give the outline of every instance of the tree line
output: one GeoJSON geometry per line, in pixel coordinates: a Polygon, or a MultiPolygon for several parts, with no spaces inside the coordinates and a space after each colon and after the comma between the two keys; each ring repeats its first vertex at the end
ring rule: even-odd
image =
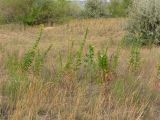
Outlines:
{"type": "Polygon", "coordinates": [[[102,0],[87,0],[85,6],[83,7],[77,4],[70,2],[66,0],[13,0],[0,0],[0,23],[20,23],[30,25],[32,25],[44,23],[48,23],[52,24],[57,23],[62,23],[68,20],[75,18],[99,18],[104,17],[102,18],[115,17],[123,17],[127,15],[127,9],[129,5],[131,0],[120,0],[122,1],[116,0],[111,0],[110,3],[105,4],[102,0]]]}

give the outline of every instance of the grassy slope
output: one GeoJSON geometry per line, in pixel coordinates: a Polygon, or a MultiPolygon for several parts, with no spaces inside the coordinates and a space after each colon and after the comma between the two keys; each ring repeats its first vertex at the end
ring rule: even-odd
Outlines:
{"type": "MultiPolygon", "coordinates": [[[[34,119],[39,120],[53,119],[66,120],[79,120],[94,120],[105,119],[112,120],[116,119],[121,120],[127,119],[128,120],[149,120],[153,119],[158,120],[160,115],[159,90],[157,75],[157,66],[160,60],[159,56],[160,52],[159,48],[154,47],[150,49],[146,48],[141,49],[141,63],[138,74],[134,74],[128,71],[128,63],[130,56],[130,48],[121,48],[119,63],[118,67],[116,71],[116,75],[112,80],[111,85],[91,83],[88,77],[84,77],[86,74],[84,70],[75,71],[71,69],[66,70],[63,68],[67,58],[68,50],[70,47],[73,40],[74,42],[73,54],[77,50],[87,27],[89,30],[84,50],[86,54],[89,43],[94,46],[96,52],[105,48],[108,47],[108,51],[109,56],[115,52],[119,44],[125,33],[124,29],[126,20],[122,19],[110,19],[106,20],[100,19],[102,20],[89,20],[73,21],[70,23],[63,25],[44,28],[43,36],[40,45],[41,50],[45,49],[48,45],[53,44],[53,48],[49,53],[45,63],[42,76],[36,77],[31,73],[27,74],[31,82],[30,85],[26,91],[23,90],[23,85],[19,92],[14,98],[15,102],[9,100],[10,98],[4,93],[1,97],[1,107],[3,112],[2,117],[6,116],[12,120],[30,120],[34,119]],[[105,90],[109,85],[109,92],[105,90]],[[62,65],[60,61],[62,59],[62,65]],[[61,59],[59,57],[61,54],[61,59]],[[60,82],[56,82],[60,80],[60,82]]],[[[38,28],[26,28],[25,30],[20,26],[14,25],[0,26],[0,78],[1,86],[11,79],[8,70],[5,66],[8,55],[16,52],[19,59],[23,57],[25,50],[31,47],[37,36],[38,28]]],[[[97,73],[94,73],[95,77],[97,73]]],[[[93,80],[97,80],[94,77],[93,80]]]]}

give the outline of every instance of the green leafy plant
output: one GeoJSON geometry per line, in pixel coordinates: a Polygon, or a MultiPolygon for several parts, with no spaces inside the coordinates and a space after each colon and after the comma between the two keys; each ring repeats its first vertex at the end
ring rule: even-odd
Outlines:
{"type": "Polygon", "coordinates": [[[34,43],[32,47],[25,55],[22,62],[21,68],[23,72],[27,72],[31,66],[34,60],[38,46],[42,36],[43,28],[42,26],[38,37],[38,38],[35,43],[34,43]]]}
{"type": "Polygon", "coordinates": [[[16,96],[18,96],[20,88],[27,89],[28,85],[30,84],[29,75],[29,71],[32,66],[33,66],[35,75],[39,76],[42,68],[45,61],[45,59],[48,53],[51,49],[52,45],[49,46],[44,52],[45,53],[40,53],[39,49],[38,48],[39,43],[42,35],[43,27],[42,25],[41,28],[40,33],[38,37],[38,38],[29,51],[27,51],[22,60],[19,58],[17,52],[14,53],[16,54],[8,55],[6,62],[6,67],[9,74],[9,79],[6,84],[4,88],[7,95],[9,95],[10,98],[16,100],[16,96]]]}
{"type": "Polygon", "coordinates": [[[94,64],[95,60],[94,62],[94,54],[95,56],[94,47],[91,45],[89,45],[89,49],[87,54],[86,55],[85,62],[89,65],[90,65],[94,64]]]}
{"type": "Polygon", "coordinates": [[[101,76],[103,81],[109,81],[113,79],[113,78],[116,74],[116,70],[118,66],[119,62],[120,47],[118,47],[115,53],[112,54],[110,58],[108,54],[107,55],[107,50],[105,51],[99,52],[98,57],[98,65],[101,72],[101,76]]]}
{"type": "Polygon", "coordinates": [[[105,81],[106,79],[106,77],[110,71],[109,60],[107,53],[107,51],[102,51],[104,52],[99,52],[98,57],[98,63],[101,74],[102,80],[105,81]]]}
{"type": "Polygon", "coordinates": [[[83,66],[84,64],[84,68],[86,71],[86,76],[92,81],[94,81],[96,79],[97,75],[96,72],[97,74],[97,66],[95,56],[95,51],[94,46],[90,45],[89,44],[88,50],[84,59],[83,66]]]}
{"type": "Polygon", "coordinates": [[[140,48],[136,46],[133,46],[131,50],[131,53],[129,63],[129,69],[132,71],[137,72],[139,70],[141,61],[140,52],[140,48]]]}
{"type": "Polygon", "coordinates": [[[80,47],[77,53],[75,54],[77,55],[76,58],[76,69],[80,67],[81,63],[82,63],[83,51],[86,41],[88,33],[88,28],[87,28],[83,39],[80,45],[80,47]]]}

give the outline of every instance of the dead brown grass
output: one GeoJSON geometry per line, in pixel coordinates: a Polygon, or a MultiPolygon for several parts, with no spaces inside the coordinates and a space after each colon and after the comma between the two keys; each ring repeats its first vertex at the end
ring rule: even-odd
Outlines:
{"type": "MultiPolygon", "coordinates": [[[[128,72],[128,64],[130,53],[130,48],[122,48],[120,56],[119,65],[117,71],[118,74],[111,84],[119,80],[126,81],[132,78],[135,82],[129,84],[137,84],[141,87],[135,88],[131,85],[124,97],[122,101],[116,98],[113,91],[106,94],[106,84],[99,85],[86,82],[84,83],[77,81],[77,73],[74,71],[65,71],[59,83],[55,82],[57,78],[55,77],[57,73],[56,72],[60,69],[58,61],[59,61],[58,55],[60,51],[64,60],[65,61],[68,48],[73,40],[75,44],[74,49],[75,51],[78,47],[80,42],[87,27],[89,29],[89,33],[87,37],[86,48],[90,44],[94,45],[97,51],[106,47],[107,45],[109,48],[109,54],[112,54],[116,49],[125,33],[124,29],[126,20],[122,19],[102,19],[98,20],[76,20],[64,25],[49,27],[45,28],[42,40],[40,46],[42,49],[48,47],[52,42],[53,48],[47,58],[43,75],[45,77],[36,77],[30,74],[31,83],[26,92],[23,88],[23,83],[21,86],[18,98],[15,102],[8,100],[5,96],[1,95],[0,97],[2,103],[0,106],[5,106],[6,114],[3,109],[3,116],[6,115],[9,120],[159,120],[160,115],[159,88],[155,85],[159,85],[157,77],[157,66],[160,60],[159,55],[160,48],[153,48],[151,49],[145,48],[141,50],[141,54],[142,62],[140,72],[135,76],[128,72]],[[134,96],[140,92],[142,88],[146,88],[141,98],[137,106],[134,96]],[[50,80],[44,82],[43,80],[48,77],[48,70],[51,75],[50,80]],[[154,92],[154,96],[150,95],[154,92]],[[1,99],[5,97],[5,100],[1,99]],[[6,102],[2,102],[2,100],[6,102]]],[[[7,25],[9,26],[1,26],[0,31],[0,42],[1,48],[0,57],[0,78],[1,83],[8,80],[8,74],[3,65],[5,62],[4,60],[8,53],[12,54],[14,51],[18,52],[19,59],[24,55],[24,51],[31,46],[35,39],[38,31],[37,27],[23,29],[22,26],[7,25]]]]}

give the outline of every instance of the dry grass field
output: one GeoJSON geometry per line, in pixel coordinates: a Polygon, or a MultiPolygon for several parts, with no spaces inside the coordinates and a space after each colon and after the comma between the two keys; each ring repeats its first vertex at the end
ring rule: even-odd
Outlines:
{"type": "Polygon", "coordinates": [[[132,48],[120,45],[125,33],[126,20],[119,18],[120,19],[75,20],[63,25],[58,25],[51,27],[44,27],[43,33],[41,38],[33,60],[30,54],[25,54],[30,52],[39,35],[39,26],[35,27],[25,27],[18,25],[0,25],[0,86],[1,90],[0,101],[0,106],[1,112],[0,116],[2,120],[159,120],[160,118],[160,68],[160,48],[156,47],[147,48],[142,48],[137,52],[132,52],[132,48]],[[52,48],[43,56],[38,58],[52,43],[52,48]],[[38,64],[39,62],[39,58],[44,59],[43,63],[38,64]],[[88,27],[88,33],[84,40],[85,32],[88,27]],[[20,64],[27,60],[25,66],[20,64]],[[107,48],[107,53],[103,55],[103,53],[107,48]],[[113,63],[116,69],[112,70],[113,63]],[[101,52],[100,59],[98,56],[99,52],[101,52]],[[108,65],[107,69],[102,66],[108,65]],[[106,61],[102,58],[107,58],[107,61],[106,61]],[[24,69],[27,65],[28,69],[24,69]]]}

